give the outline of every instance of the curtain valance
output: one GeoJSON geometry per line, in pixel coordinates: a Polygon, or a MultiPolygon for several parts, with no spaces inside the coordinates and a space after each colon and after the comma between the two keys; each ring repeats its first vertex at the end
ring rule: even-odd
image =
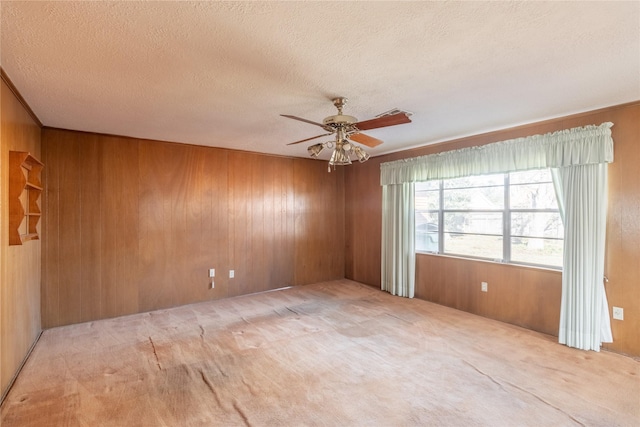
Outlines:
{"type": "Polygon", "coordinates": [[[609,163],[613,161],[613,141],[611,135],[612,122],[606,122],[599,125],[592,125],[553,132],[547,134],[530,136],[474,147],[383,163],[381,165],[381,185],[397,184],[459,177],[464,176],[547,168],[555,168],[588,164],[609,163]]]}

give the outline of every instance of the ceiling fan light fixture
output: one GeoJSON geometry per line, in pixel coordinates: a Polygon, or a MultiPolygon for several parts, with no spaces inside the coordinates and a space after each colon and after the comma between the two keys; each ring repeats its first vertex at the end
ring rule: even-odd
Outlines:
{"type": "Polygon", "coordinates": [[[311,157],[317,158],[319,154],[323,151],[324,147],[324,143],[319,143],[308,147],[308,152],[311,157]]]}
{"type": "Polygon", "coordinates": [[[365,150],[351,142],[349,138],[352,138],[355,143],[373,148],[383,143],[383,141],[362,133],[363,130],[368,130],[394,126],[411,122],[410,117],[413,113],[395,108],[379,115],[374,119],[359,121],[356,117],[343,114],[343,108],[347,101],[343,96],[333,99],[334,106],[338,109],[338,114],[327,117],[321,123],[290,115],[281,115],[281,116],[314,125],[322,128],[329,133],[304,139],[287,144],[292,145],[329,135],[335,134],[335,140],[313,145],[307,148],[309,155],[313,158],[317,158],[324,148],[333,149],[329,162],[329,173],[332,167],[352,164],[351,157],[357,158],[360,163],[365,162],[371,157],[365,150]]]}
{"type": "Polygon", "coordinates": [[[332,154],[329,163],[330,166],[341,166],[348,165],[352,164],[351,159],[342,147],[337,147],[332,154]]]}
{"type": "Polygon", "coordinates": [[[353,146],[353,151],[356,155],[360,163],[366,162],[370,157],[370,156],[366,151],[361,148],[357,146],[353,146]]]}

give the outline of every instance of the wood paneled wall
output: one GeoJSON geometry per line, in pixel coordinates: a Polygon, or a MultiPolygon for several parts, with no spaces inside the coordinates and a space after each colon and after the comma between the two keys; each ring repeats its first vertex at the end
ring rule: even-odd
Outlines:
{"type": "Polygon", "coordinates": [[[337,168],[327,173],[327,161],[307,161],[296,159],[294,167],[295,209],[295,283],[300,284],[307,284],[330,280],[337,275],[344,277],[344,255],[345,251],[344,226],[344,179],[343,168],[337,168]],[[333,182],[340,183],[333,186],[333,182]],[[327,239],[327,234],[332,237],[327,239]]]}
{"type": "Polygon", "coordinates": [[[509,265],[451,257],[423,254],[418,254],[416,261],[416,274],[419,279],[416,284],[416,297],[461,310],[535,330],[552,335],[557,335],[558,330],[562,277],[559,271],[532,268],[523,266],[509,265]],[[488,283],[488,292],[480,292],[480,285],[483,281],[488,283]]]}
{"type": "Polygon", "coordinates": [[[42,137],[43,160],[47,166],[44,176],[44,201],[42,315],[45,328],[279,288],[344,277],[344,176],[342,171],[327,173],[326,162],[270,156],[237,151],[45,128],[42,137]],[[215,288],[210,290],[209,268],[216,268],[215,288]],[[229,270],[235,270],[235,278],[229,279],[229,270]]]}
{"type": "MultiPolygon", "coordinates": [[[[374,158],[363,164],[354,165],[345,170],[346,204],[346,278],[380,287],[381,193],[379,182],[379,166],[383,162],[468,147],[591,124],[598,124],[608,121],[615,123],[612,129],[615,160],[609,167],[609,202],[605,272],[609,279],[606,289],[609,305],[624,308],[624,321],[612,320],[614,343],[604,346],[612,350],[640,357],[640,236],[640,103],[636,102],[505,130],[460,139],[374,158]]],[[[417,255],[417,297],[554,335],[558,334],[561,278],[559,274],[540,269],[532,269],[431,255],[417,255]],[[489,292],[481,296],[480,281],[489,281],[489,292]]]]}
{"type": "Polygon", "coordinates": [[[3,75],[0,92],[1,104],[0,161],[0,336],[0,394],[2,396],[41,331],[40,312],[41,242],[37,240],[29,241],[22,245],[8,246],[8,179],[9,151],[22,151],[31,152],[35,157],[40,158],[40,127],[21,103],[5,80],[3,75]]]}

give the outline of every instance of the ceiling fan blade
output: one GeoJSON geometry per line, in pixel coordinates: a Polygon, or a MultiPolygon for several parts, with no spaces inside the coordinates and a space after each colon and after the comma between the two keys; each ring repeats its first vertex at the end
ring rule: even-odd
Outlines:
{"type": "Polygon", "coordinates": [[[379,139],[360,133],[356,133],[358,134],[353,134],[349,136],[349,139],[371,148],[375,147],[383,143],[383,141],[379,139]]]}
{"type": "Polygon", "coordinates": [[[408,123],[412,122],[411,121],[408,115],[404,113],[399,113],[395,114],[382,116],[377,118],[356,123],[353,125],[359,130],[366,130],[408,123]]]}
{"type": "Polygon", "coordinates": [[[284,117],[296,120],[315,125],[321,127],[326,130],[329,131],[333,132],[334,130],[332,127],[319,123],[292,115],[285,115],[281,114],[282,117],[284,117]]]}
{"type": "Polygon", "coordinates": [[[304,142],[315,139],[321,137],[329,135],[331,135],[333,132],[329,133],[328,133],[320,135],[305,139],[290,143],[286,144],[287,145],[292,145],[304,142]]]}

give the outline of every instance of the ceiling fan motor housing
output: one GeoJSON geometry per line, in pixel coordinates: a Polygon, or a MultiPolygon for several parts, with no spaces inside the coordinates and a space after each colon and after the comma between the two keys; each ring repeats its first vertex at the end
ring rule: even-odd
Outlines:
{"type": "Polygon", "coordinates": [[[344,115],[338,114],[340,115],[335,115],[327,117],[323,120],[323,124],[329,126],[346,125],[350,125],[358,122],[356,117],[348,115],[344,115]]]}

